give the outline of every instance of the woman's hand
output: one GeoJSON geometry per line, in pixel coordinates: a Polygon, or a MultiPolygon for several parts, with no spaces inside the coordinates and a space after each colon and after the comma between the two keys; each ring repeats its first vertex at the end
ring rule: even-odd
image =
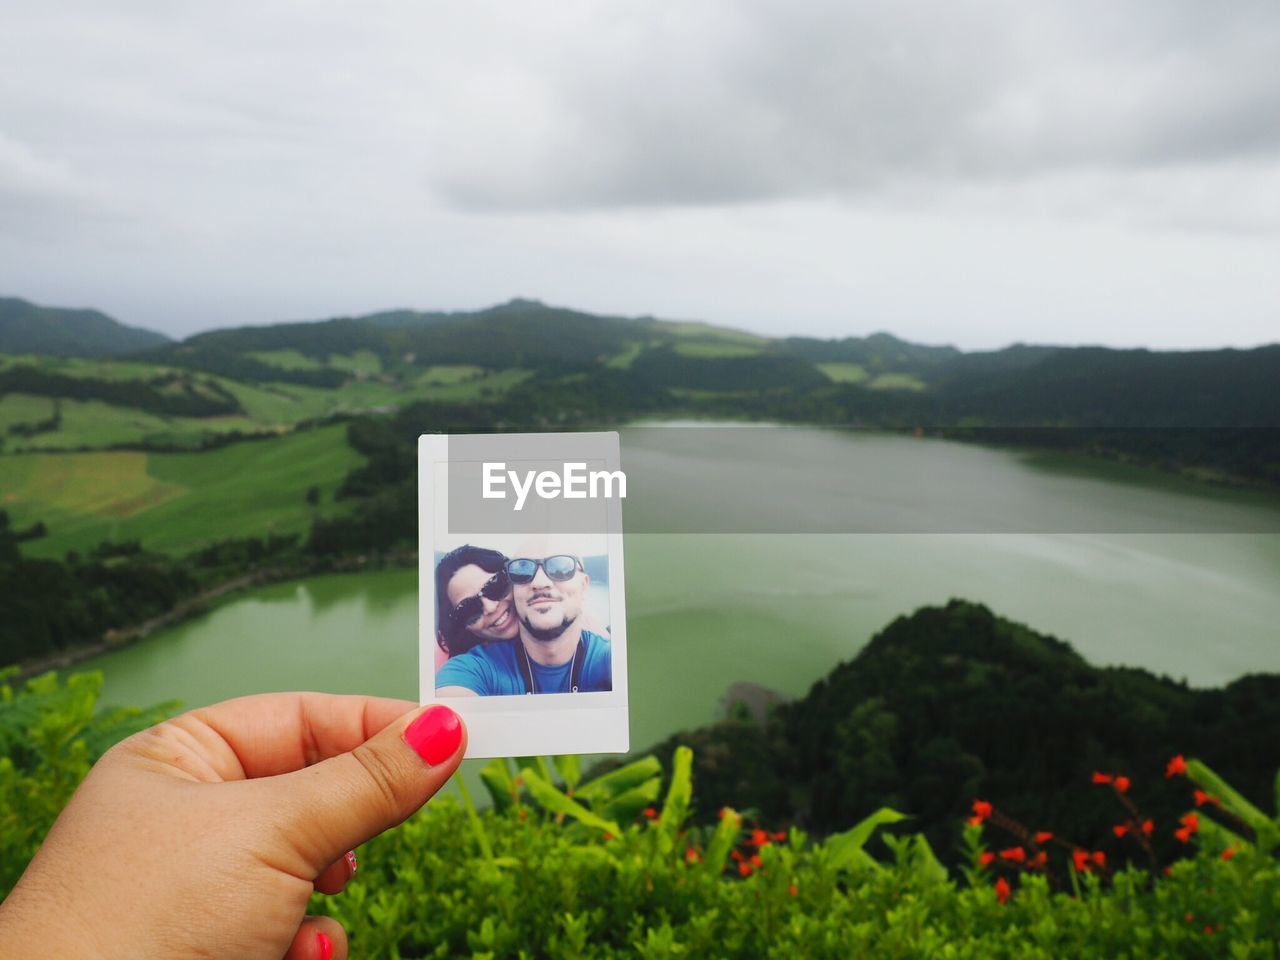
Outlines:
{"type": "Polygon", "coordinates": [[[33,958],[183,958],[342,960],[347,956],[346,934],[333,918],[304,916],[312,892],[340,893],[356,869],[349,850],[403,820],[439,790],[456,769],[465,750],[466,732],[455,712],[440,704],[419,711],[408,701],[302,693],[247,697],[188,712],[122,741],[103,756],[81,784],[16,887],[0,907],[0,953],[10,960],[33,958]]]}

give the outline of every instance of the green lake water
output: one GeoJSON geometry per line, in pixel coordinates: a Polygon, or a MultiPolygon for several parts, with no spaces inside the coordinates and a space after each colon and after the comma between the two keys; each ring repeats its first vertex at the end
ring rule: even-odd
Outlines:
{"type": "MultiPolygon", "coordinates": [[[[676,730],[714,720],[729,684],[744,680],[797,696],[897,615],[956,596],[985,603],[998,613],[1068,641],[1092,663],[1142,666],[1199,685],[1219,685],[1249,672],[1280,670],[1280,534],[1275,532],[1280,512],[1265,500],[1170,484],[1071,460],[1063,470],[1011,452],[927,441],[904,447],[900,438],[829,435],[814,430],[804,443],[827,444],[835,463],[848,456],[877,467],[858,487],[866,511],[896,511],[922,493],[894,479],[893,458],[907,457],[903,471],[949,477],[948,497],[931,496],[925,513],[946,529],[946,511],[973,510],[956,479],[974,475],[972,497],[985,502],[993,488],[1016,491],[1027,517],[1056,512],[1086,519],[1073,527],[1097,532],[627,534],[626,591],[633,746],[642,748],[676,730]],[[1132,529],[1142,517],[1209,519],[1197,533],[1108,533],[1120,515],[1132,529]]],[[[105,672],[105,702],[142,705],[177,698],[192,706],[254,692],[306,689],[417,698],[417,571],[395,570],[314,578],[247,591],[195,619],[89,663],[105,672]]],[[[809,483],[792,467],[777,467],[778,482],[770,486],[768,472],[776,467],[751,430],[742,430],[738,454],[765,490],[812,513],[826,498],[850,496],[817,472],[809,483]]],[[[624,431],[624,466],[630,449],[641,473],[681,477],[698,453],[660,435],[638,438],[631,447],[624,431]]],[[[718,497],[726,510],[735,509],[733,490],[718,497]]]]}

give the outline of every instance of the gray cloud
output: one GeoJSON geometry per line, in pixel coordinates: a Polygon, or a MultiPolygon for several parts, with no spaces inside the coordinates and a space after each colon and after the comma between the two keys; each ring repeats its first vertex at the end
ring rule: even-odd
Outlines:
{"type": "Polygon", "coordinates": [[[0,291],[46,302],[88,304],[176,335],[211,326],[359,312],[397,305],[465,309],[524,295],[601,312],[699,318],[765,331],[844,335],[886,328],[917,340],[989,347],[1020,339],[1184,346],[1274,340],[1280,229],[1280,7],[1272,0],[972,1],[704,0],[695,3],[567,0],[369,0],[358,9],[341,0],[282,0],[234,5],[148,0],[10,0],[0,7],[0,59],[11,82],[0,84],[0,291]]]}
{"type": "Polygon", "coordinates": [[[925,177],[948,181],[1014,180],[1072,170],[1139,170],[1280,156],[1280,49],[1280,5],[1262,2],[1217,5],[1183,2],[1029,4],[1013,0],[968,3],[750,3],[713,5],[714,16],[654,16],[612,31],[585,31],[560,38],[549,69],[537,71],[541,122],[526,123],[504,111],[487,111],[459,117],[451,136],[486,146],[437,163],[432,173],[445,197],[466,206],[546,208],[638,204],[694,204],[869,193],[895,178],[925,177]]]}

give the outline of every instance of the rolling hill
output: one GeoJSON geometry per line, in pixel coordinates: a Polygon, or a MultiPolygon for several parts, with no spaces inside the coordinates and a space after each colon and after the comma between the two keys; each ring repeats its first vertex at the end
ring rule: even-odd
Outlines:
{"type": "Polygon", "coordinates": [[[15,354],[39,354],[62,357],[94,357],[115,356],[142,351],[167,343],[169,338],[156,332],[127,326],[96,310],[39,306],[19,298],[0,298],[0,353],[15,354]]]}
{"type": "MultiPolygon", "coordinates": [[[[953,347],[913,344],[886,333],[826,340],[801,337],[774,339],[704,323],[590,314],[523,298],[476,311],[428,312],[400,309],[360,316],[213,330],[176,342],[152,342],[127,357],[0,356],[0,438],[8,451],[98,448],[128,444],[167,449],[205,445],[231,433],[279,432],[316,419],[393,413],[417,402],[474,407],[484,414],[464,419],[511,429],[547,429],[575,423],[616,423],[639,416],[685,416],[946,431],[976,439],[1115,454],[1209,477],[1280,482],[1280,344],[1253,349],[1173,352],[1016,344],[1003,350],[965,353],[953,347]],[[1098,438],[1100,430],[1130,431],[1098,438]]],[[[67,351],[89,322],[77,313],[23,305],[24,317],[42,317],[44,343],[67,351]]],[[[128,330],[97,314],[92,329],[128,330]]]]}

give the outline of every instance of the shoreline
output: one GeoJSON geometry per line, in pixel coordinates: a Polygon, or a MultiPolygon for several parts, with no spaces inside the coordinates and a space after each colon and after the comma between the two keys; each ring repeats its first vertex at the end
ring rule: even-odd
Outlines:
{"type": "Polygon", "coordinates": [[[110,628],[98,639],[34,659],[9,665],[18,669],[4,681],[18,685],[52,670],[64,670],[106,653],[126,648],[156,632],[202,615],[226,597],[251,588],[328,574],[361,572],[394,567],[417,567],[418,551],[393,551],[341,556],[320,562],[275,566],[241,574],[218,583],[180,602],[168,610],[144,621],[119,628],[110,628]]]}

